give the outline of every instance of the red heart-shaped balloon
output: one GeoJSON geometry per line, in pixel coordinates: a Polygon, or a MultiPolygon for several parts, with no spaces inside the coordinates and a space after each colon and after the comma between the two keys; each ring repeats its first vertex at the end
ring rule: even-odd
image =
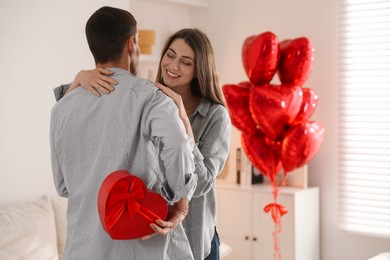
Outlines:
{"type": "Polygon", "coordinates": [[[251,90],[249,97],[249,107],[255,122],[263,133],[271,139],[277,139],[282,133],[285,128],[294,121],[300,109],[302,101],[302,88],[298,86],[293,86],[281,85],[277,86],[267,85],[262,86],[257,86],[251,90]]]}
{"type": "Polygon", "coordinates": [[[270,82],[274,76],[278,67],[279,57],[279,43],[277,37],[271,32],[266,32],[264,33],[246,38],[243,44],[242,51],[242,60],[244,68],[252,84],[257,85],[261,85],[266,84],[270,82]]]}
{"type": "Polygon", "coordinates": [[[292,126],[286,133],[284,137],[282,142],[281,153],[280,152],[282,164],[285,172],[289,172],[304,165],[313,158],[313,157],[318,151],[323,141],[324,137],[324,128],[318,122],[312,121],[300,122],[292,126]]]}
{"type": "Polygon", "coordinates": [[[168,212],[168,205],[164,198],[160,195],[149,190],[145,186],[142,180],[126,171],[119,170],[109,174],[103,182],[99,190],[98,199],[98,209],[100,220],[105,231],[109,234],[112,239],[123,240],[136,239],[150,234],[154,232],[150,227],[150,223],[154,223],[158,219],[165,219],[168,212]]]}
{"type": "Polygon", "coordinates": [[[257,130],[256,125],[251,116],[249,109],[249,96],[250,90],[252,86],[250,82],[242,82],[238,84],[240,85],[230,84],[224,85],[222,88],[225,98],[229,112],[232,124],[238,129],[243,132],[249,134],[254,134],[257,130]]]}
{"type": "Polygon", "coordinates": [[[307,120],[312,116],[316,109],[318,101],[318,96],[314,90],[309,88],[302,88],[303,98],[299,113],[298,114],[295,120],[296,121],[303,121],[307,120]]]}
{"type": "Polygon", "coordinates": [[[280,80],[282,84],[292,84],[296,85],[301,86],[305,83],[309,76],[312,67],[314,56],[314,49],[309,39],[303,37],[292,40],[285,40],[279,43],[280,49],[280,58],[278,71],[278,75],[280,80]]]}
{"type": "Polygon", "coordinates": [[[256,168],[260,170],[263,174],[270,178],[272,182],[281,168],[281,162],[279,158],[279,143],[268,142],[266,137],[263,135],[251,135],[241,134],[241,142],[243,149],[246,154],[248,158],[256,168]]]}

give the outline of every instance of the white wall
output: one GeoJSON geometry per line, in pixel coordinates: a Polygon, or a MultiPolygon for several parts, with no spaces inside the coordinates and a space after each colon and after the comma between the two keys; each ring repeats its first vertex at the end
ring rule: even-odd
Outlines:
{"type": "Polygon", "coordinates": [[[52,89],[62,83],[70,82],[81,68],[94,68],[93,58],[88,48],[84,32],[85,24],[90,15],[100,7],[107,4],[118,7],[128,9],[129,4],[128,0],[105,1],[101,0],[71,0],[67,1],[51,0],[36,0],[32,1],[14,0],[0,0],[0,71],[2,79],[0,101],[0,206],[22,200],[35,198],[45,193],[54,193],[50,162],[49,145],[49,121],[51,109],[55,102],[52,89]]]}
{"type": "Polygon", "coordinates": [[[145,3],[135,0],[85,0],[81,1],[37,0],[33,1],[13,0],[0,0],[0,71],[2,79],[0,101],[0,207],[13,203],[36,198],[46,193],[55,193],[52,180],[49,148],[49,127],[50,111],[55,102],[52,89],[60,84],[70,82],[79,70],[93,68],[94,63],[87,44],[84,30],[86,22],[92,13],[102,6],[107,5],[130,10],[137,20],[139,29],[157,28],[157,41],[154,48],[155,53],[158,57],[161,45],[168,35],[179,28],[190,26],[190,16],[188,8],[145,3]]]}
{"type": "MultiPolygon", "coordinates": [[[[246,37],[268,31],[272,32],[278,36],[279,40],[291,39],[303,36],[308,37],[313,43],[315,50],[315,56],[314,66],[309,79],[304,86],[315,89],[319,97],[318,109],[312,118],[323,124],[326,130],[325,139],[320,151],[309,165],[309,185],[320,187],[321,201],[321,260],[364,260],[383,251],[390,251],[390,239],[379,239],[358,235],[350,234],[339,230],[337,226],[337,180],[338,176],[337,167],[337,113],[338,97],[337,66],[338,8],[341,3],[337,0],[329,0],[325,1],[301,0],[290,1],[286,0],[269,1],[249,0],[210,0],[211,6],[207,9],[197,9],[192,12],[194,24],[208,34],[215,48],[218,70],[222,83],[236,83],[247,80],[241,61],[241,49],[243,41],[246,37]]],[[[239,145],[239,132],[235,131],[234,145],[239,145]]]]}
{"type": "MultiPolygon", "coordinates": [[[[242,43],[246,37],[266,31],[273,31],[281,40],[305,36],[311,39],[315,48],[315,63],[310,77],[305,86],[316,90],[320,99],[314,118],[323,124],[326,129],[325,141],[319,153],[309,165],[309,181],[311,186],[319,186],[321,190],[321,260],[364,260],[382,251],[390,250],[390,241],[345,233],[337,229],[337,48],[338,0],[318,1],[303,0],[289,1],[285,0],[271,1],[247,0],[210,0],[211,6],[205,9],[194,9],[190,14],[186,8],[143,3],[139,0],[85,0],[81,1],[37,0],[33,1],[11,0],[0,0],[0,71],[1,75],[0,112],[0,206],[18,201],[35,198],[45,193],[54,193],[51,174],[48,136],[50,111],[55,102],[51,88],[72,80],[77,71],[94,66],[92,57],[88,49],[84,33],[85,22],[92,13],[101,6],[106,4],[122,8],[130,8],[138,21],[140,29],[158,28],[158,39],[155,48],[156,55],[161,51],[158,47],[170,32],[194,24],[208,34],[215,48],[218,68],[222,83],[236,83],[246,79],[240,56],[242,43]]],[[[234,145],[238,144],[237,137],[234,145]]]]}

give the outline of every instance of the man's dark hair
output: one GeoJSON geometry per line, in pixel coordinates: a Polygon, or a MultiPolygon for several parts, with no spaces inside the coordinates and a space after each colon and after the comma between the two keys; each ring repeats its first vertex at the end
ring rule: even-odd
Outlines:
{"type": "Polygon", "coordinates": [[[113,61],[118,61],[121,55],[127,38],[137,33],[137,23],[132,14],[125,10],[106,6],[99,9],[91,16],[87,22],[85,31],[89,47],[94,57],[96,63],[105,63],[113,61]]]}

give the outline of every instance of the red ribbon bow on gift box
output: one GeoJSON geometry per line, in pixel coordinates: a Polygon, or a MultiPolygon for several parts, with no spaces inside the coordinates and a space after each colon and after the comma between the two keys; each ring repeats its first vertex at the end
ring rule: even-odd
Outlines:
{"type": "Polygon", "coordinates": [[[125,171],[120,170],[109,174],[103,182],[99,191],[98,200],[98,207],[100,220],[105,231],[114,239],[130,239],[139,238],[154,232],[149,225],[159,219],[163,219],[167,216],[168,208],[167,202],[158,194],[147,189],[141,179],[125,171]]]}
{"type": "Polygon", "coordinates": [[[118,185],[120,189],[119,193],[112,194],[110,204],[112,204],[112,208],[106,217],[109,230],[116,224],[127,208],[129,217],[132,218],[137,214],[144,218],[146,221],[153,222],[161,218],[153,212],[144,207],[139,204],[145,196],[145,188],[143,183],[139,178],[134,178],[131,182],[127,181],[121,181],[118,185]]]}

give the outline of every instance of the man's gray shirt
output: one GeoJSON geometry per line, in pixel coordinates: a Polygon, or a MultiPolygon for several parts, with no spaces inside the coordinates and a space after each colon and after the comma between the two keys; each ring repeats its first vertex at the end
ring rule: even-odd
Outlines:
{"type": "Polygon", "coordinates": [[[124,70],[116,68],[110,68],[114,73],[113,78],[119,81],[111,95],[95,96],[83,88],[77,88],[60,100],[52,109],[50,135],[53,176],[56,189],[61,196],[68,197],[67,224],[68,222],[67,237],[64,259],[192,259],[191,250],[182,226],[178,226],[166,236],[156,236],[148,240],[112,240],[102,227],[97,210],[97,195],[102,182],[109,173],[120,169],[128,171],[142,179],[148,188],[162,195],[171,204],[182,198],[190,200],[196,188],[197,176],[193,173],[195,169],[191,142],[178,115],[177,106],[150,82],[136,77],[124,70]]]}

